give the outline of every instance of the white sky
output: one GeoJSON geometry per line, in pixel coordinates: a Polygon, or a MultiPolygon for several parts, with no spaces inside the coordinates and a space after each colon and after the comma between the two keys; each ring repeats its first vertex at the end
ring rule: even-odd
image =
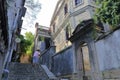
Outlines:
{"type": "MultiPolygon", "coordinates": [[[[47,26],[48,27],[50,26],[51,17],[52,17],[55,7],[58,0],[38,0],[40,4],[41,3],[41,9],[40,12],[38,13],[37,18],[35,21],[33,21],[34,24],[32,25],[32,27],[31,26],[29,26],[30,23],[28,22],[28,20],[27,20],[28,18],[27,17],[23,18],[23,26],[22,27],[25,28],[25,29],[22,29],[22,32],[21,33],[24,34],[25,32],[31,31],[33,33],[35,32],[35,27],[34,26],[37,21],[39,23],[39,25],[47,26]],[[27,29],[26,31],[25,29],[27,29]],[[27,19],[26,19],[27,18],[27,19]]],[[[37,0],[34,0],[34,1],[37,1],[37,0]]]]}

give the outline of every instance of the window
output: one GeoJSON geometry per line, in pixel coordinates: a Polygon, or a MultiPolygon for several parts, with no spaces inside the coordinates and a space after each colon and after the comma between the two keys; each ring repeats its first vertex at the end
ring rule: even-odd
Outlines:
{"type": "Polygon", "coordinates": [[[55,34],[55,22],[53,25],[53,31],[55,34]]]}
{"type": "Polygon", "coordinates": [[[81,4],[83,1],[84,0],[75,0],[75,5],[81,4]]]}
{"type": "Polygon", "coordinates": [[[71,30],[70,26],[67,26],[66,29],[66,40],[68,40],[71,35],[71,30]]]}
{"type": "Polygon", "coordinates": [[[68,33],[69,30],[67,26],[66,28],[66,40],[68,40],[69,36],[69,31],[68,33]]]}
{"type": "Polygon", "coordinates": [[[68,13],[68,5],[66,3],[64,9],[64,14],[68,13]]]}

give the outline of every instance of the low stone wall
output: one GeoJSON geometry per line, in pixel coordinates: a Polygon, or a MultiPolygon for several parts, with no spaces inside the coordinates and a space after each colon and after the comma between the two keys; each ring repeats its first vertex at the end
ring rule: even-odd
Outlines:
{"type": "Polygon", "coordinates": [[[111,70],[103,71],[103,79],[106,80],[120,80],[120,69],[115,69],[111,70]]]}
{"type": "Polygon", "coordinates": [[[95,43],[96,48],[96,52],[98,56],[98,59],[100,71],[111,70],[112,69],[116,69],[120,68],[120,29],[119,29],[115,31],[104,38],[100,40],[95,43]]]}
{"type": "Polygon", "coordinates": [[[53,56],[53,63],[52,72],[57,76],[62,76],[71,75],[74,71],[74,65],[73,61],[74,57],[73,59],[74,53],[73,55],[73,50],[72,46],[71,46],[67,48],[62,51],[58,52],[60,53],[55,53],[57,54],[53,56]]]}

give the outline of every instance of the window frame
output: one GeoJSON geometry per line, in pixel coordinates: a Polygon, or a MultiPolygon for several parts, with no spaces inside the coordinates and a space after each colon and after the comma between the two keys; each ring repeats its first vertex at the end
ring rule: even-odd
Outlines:
{"type": "Polygon", "coordinates": [[[55,27],[56,23],[54,23],[53,26],[53,33],[55,33],[55,27]]]}
{"type": "Polygon", "coordinates": [[[66,15],[68,12],[68,4],[66,3],[64,7],[64,14],[66,15]]]}
{"type": "Polygon", "coordinates": [[[75,6],[79,5],[83,3],[83,0],[74,0],[75,6]]]}
{"type": "Polygon", "coordinates": [[[68,40],[72,34],[71,30],[71,26],[69,25],[67,25],[65,29],[65,36],[66,40],[68,40]]]}

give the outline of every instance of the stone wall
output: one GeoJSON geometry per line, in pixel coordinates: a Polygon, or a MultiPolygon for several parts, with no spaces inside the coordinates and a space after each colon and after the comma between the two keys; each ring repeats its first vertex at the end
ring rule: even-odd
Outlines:
{"type": "Polygon", "coordinates": [[[107,70],[103,72],[103,76],[104,80],[120,80],[120,69],[115,69],[113,70],[107,70]]]}
{"type": "Polygon", "coordinates": [[[96,48],[96,52],[98,56],[98,61],[100,69],[100,70],[103,74],[103,78],[106,80],[120,80],[120,76],[119,78],[120,72],[120,29],[118,30],[117,30],[114,32],[110,34],[104,38],[100,40],[95,43],[96,48]]]}
{"type": "Polygon", "coordinates": [[[74,69],[73,56],[73,48],[71,47],[69,47],[64,50],[58,53],[55,53],[57,54],[53,56],[53,65],[52,70],[54,74],[58,76],[62,76],[71,75],[73,73],[74,69]]]}

